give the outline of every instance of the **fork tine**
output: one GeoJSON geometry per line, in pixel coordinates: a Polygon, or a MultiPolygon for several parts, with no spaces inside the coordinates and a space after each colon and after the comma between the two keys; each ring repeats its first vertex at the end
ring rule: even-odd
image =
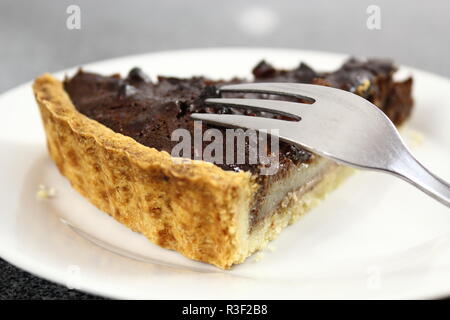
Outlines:
{"type": "Polygon", "coordinates": [[[314,104],[315,100],[313,97],[316,95],[316,87],[320,87],[322,86],[315,85],[295,83],[244,83],[242,84],[236,84],[221,86],[219,89],[220,92],[241,92],[258,93],[262,93],[280,95],[285,95],[303,99],[314,104]]]}
{"type": "Polygon", "coordinates": [[[257,99],[217,98],[212,98],[204,100],[207,104],[218,105],[234,106],[241,107],[252,110],[261,111],[265,111],[273,113],[277,113],[293,117],[300,121],[301,117],[301,112],[306,112],[312,107],[308,104],[300,103],[284,101],[277,100],[257,99]]]}
{"type": "Polygon", "coordinates": [[[274,119],[241,115],[218,114],[192,113],[191,118],[195,120],[201,120],[213,124],[221,126],[232,127],[247,128],[257,130],[269,130],[285,128],[287,126],[291,123],[297,123],[283,120],[274,119]]]}

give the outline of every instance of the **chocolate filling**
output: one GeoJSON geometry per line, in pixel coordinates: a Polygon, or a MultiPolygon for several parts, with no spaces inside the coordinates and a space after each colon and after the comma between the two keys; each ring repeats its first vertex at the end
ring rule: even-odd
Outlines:
{"type": "MultiPolygon", "coordinates": [[[[171,134],[175,129],[182,128],[189,130],[193,134],[194,126],[189,114],[196,112],[255,115],[257,113],[236,108],[228,107],[214,108],[205,104],[204,99],[218,96],[217,87],[226,83],[237,83],[247,81],[236,78],[228,81],[212,80],[201,77],[194,77],[186,79],[159,76],[157,82],[152,82],[149,77],[138,68],[133,68],[124,79],[118,75],[104,76],[79,70],[76,75],[64,80],[64,87],[78,111],[119,133],[131,137],[143,145],[170,153],[178,141],[171,141],[171,134]]],[[[277,69],[263,60],[253,70],[254,82],[287,82],[310,83],[336,87],[356,93],[377,105],[397,125],[402,123],[410,114],[413,103],[411,96],[412,78],[396,83],[391,76],[397,70],[391,62],[382,60],[362,60],[350,59],[337,70],[329,73],[319,73],[302,62],[296,69],[286,70],[277,69]]],[[[244,171],[251,171],[255,176],[259,185],[259,190],[256,194],[251,213],[250,229],[259,223],[267,214],[260,214],[260,207],[268,191],[270,185],[282,179],[291,166],[314,161],[314,155],[301,148],[280,141],[280,152],[279,157],[280,167],[277,174],[271,176],[259,175],[259,165],[247,163],[241,164],[216,164],[225,170],[244,171]]],[[[232,96],[254,97],[259,95],[250,94],[242,95],[233,94],[232,96]]],[[[259,112],[258,116],[283,117],[259,112]]],[[[203,124],[203,131],[211,127],[203,124]]],[[[203,148],[210,143],[204,141],[203,148]]],[[[247,140],[246,147],[247,154],[249,148],[247,140]]],[[[274,98],[264,94],[264,98],[274,98]]],[[[199,151],[193,149],[191,155],[199,151]]]]}

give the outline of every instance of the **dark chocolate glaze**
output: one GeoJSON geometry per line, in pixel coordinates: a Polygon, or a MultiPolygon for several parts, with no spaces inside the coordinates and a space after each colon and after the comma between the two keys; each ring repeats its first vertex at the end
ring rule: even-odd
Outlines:
{"type": "MultiPolygon", "coordinates": [[[[133,68],[124,79],[118,75],[104,76],[79,70],[75,76],[65,79],[64,87],[78,111],[110,128],[114,131],[131,137],[141,144],[171,153],[172,149],[179,141],[171,141],[171,134],[175,129],[184,128],[193,133],[193,122],[189,115],[195,112],[256,115],[254,112],[228,107],[215,108],[204,104],[205,98],[218,96],[217,87],[226,83],[237,83],[247,81],[242,79],[232,79],[228,81],[212,80],[202,77],[183,79],[172,77],[159,76],[157,82],[153,82],[140,68],[133,68]]],[[[409,116],[413,103],[411,96],[412,78],[402,82],[396,82],[391,78],[396,69],[392,62],[381,60],[362,60],[350,59],[336,71],[328,73],[319,73],[302,62],[297,68],[289,70],[277,69],[263,60],[253,70],[254,82],[287,82],[310,83],[336,87],[356,93],[372,102],[385,112],[395,124],[400,124],[409,116]]],[[[299,147],[280,142],[280,152],[279,157],[280,169],[275,176],[258,176],[258,165],[250,164],[217,164],[225,170],[248,170],[256,174],[260,189],[254,202],[251,225],[254,225],[264,217],[258,215],[259,206],[271,183],[276,182],[291,165],[312,161],[315,155],[299,147]]],[[[279,117],[266,113],[259,113],[260,116],[279,117]]],[[[233,96],[255,97],[253,94],[238,95],[233,96]]],[[[208,125],[203,125],[203,130],[209,129],[208,125]]],[[[265,94],[263,98],[274,98],[265,94]]],[[[203,147],[210,143],[205,141],[203,147]]]]}

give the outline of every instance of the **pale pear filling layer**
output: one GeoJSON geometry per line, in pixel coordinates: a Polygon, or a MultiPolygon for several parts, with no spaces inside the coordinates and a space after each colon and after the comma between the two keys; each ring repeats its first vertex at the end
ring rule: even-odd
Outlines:
{"type": "Polygon", "coordinates": [[[297,166],[292,166],[282,179],[281,177],[280,179],[270,185],[264,198],[260,205],[258,214],[259,216],[258,221],[250,223],[250,232],[254,230],[257,225],[267,218],[274,214],[281,207],[287,207],[290,203],[300,201],[302,196],[311,190],[330,172],[337,168],[338,164],[336,162],[320,157],[316,157],[311,163],[307,164],[303,163],[297,166]]]}

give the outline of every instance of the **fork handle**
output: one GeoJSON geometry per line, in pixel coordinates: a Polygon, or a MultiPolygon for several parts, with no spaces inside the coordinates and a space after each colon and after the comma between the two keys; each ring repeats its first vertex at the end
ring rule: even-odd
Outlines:
{"type": "Polygon", "coordinates": [[[402,157],[402,161],[394,166],[394,173],[435,199],[439,201],[450,208],[450,185],[446,182],[432,173],[426,168],[410,153],[406,152],[406,156],[402,157]]]}

